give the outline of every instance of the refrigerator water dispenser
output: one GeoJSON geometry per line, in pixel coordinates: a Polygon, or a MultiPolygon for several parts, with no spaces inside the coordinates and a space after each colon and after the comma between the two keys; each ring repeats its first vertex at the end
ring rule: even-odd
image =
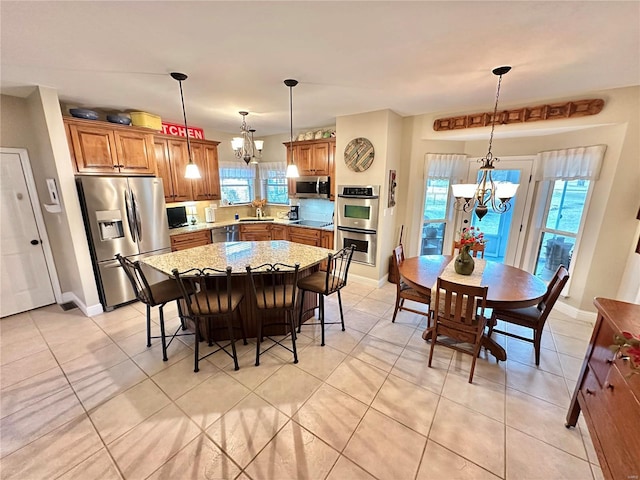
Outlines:
{"type": "Polygon", "coordinates": [[[123,224],[120,210],[115,210],[113,211],[96,211],[96,219],[98,223],[101,239],[103,241],[116,239],[124,237],[124,233],[123,224]]]}

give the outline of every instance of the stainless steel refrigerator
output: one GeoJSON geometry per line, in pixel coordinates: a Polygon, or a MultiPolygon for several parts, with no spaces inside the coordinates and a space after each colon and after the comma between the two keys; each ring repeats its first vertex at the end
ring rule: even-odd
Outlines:
{"type": "MultiPolygon", "coordinates": [[[[106,311],[111,310],[116,306],[129,302],[135,299],[131,285],[115,257],[118,253],[135,261],[150,255],[170,252],[170,242],[162,179],[153,177],[100,177],[78,176],[76,180],[97,284],[101,302],[106,311]]],[[[143,266],[145,273],[151,284],[166,278],[161,273],[143,266]]]]}

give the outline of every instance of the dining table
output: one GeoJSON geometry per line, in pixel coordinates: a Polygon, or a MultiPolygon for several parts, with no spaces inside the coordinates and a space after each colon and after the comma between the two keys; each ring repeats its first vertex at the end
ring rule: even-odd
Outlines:
{"type": "MultiPolygon", "coordinates": [[[[246,266],[257,267],[264,264],[280,263],[290,265],[299,264],[298,278],[303,278],[319,270],[321,263],[327,260],[328,256],[334,250],[287,241],[238,241],[236,242],[219,242],[163,254],[148,256],[141,259],[142,264],[173,278],[173,270],[183,273],[195,269],[213,268],[224,271],[229,266],[232,270],[232,282],[234,286],[243,290],[245,294],[240,309],[247,337],[256,337],[257,331],[258,315],[266,315],[256,310],[253,292],[248,279],[246,266]]],[[[310,310],[303,318],[303,322],[314,315],[313,308],[317,306],[317,297],[313,295],[305,295],[303,302],[303,311],[310,310]]],[[[224,337],[226,334],[223,329],[219,336],[224,337]]]]}
{"type": "MultiPolygon", "coordinates": [[[[486,303],[488,308],[510,309],[526,307],[536,305],[541,301],[547,290],[546,283],[534,275],[522,269],[486,259],[480,285],[488,287],[486,303]]],[[[402,280],[411,287],[424,295],[431,297],[432,288],[449,263],[456,257],[452,255],[423,255],[407,258],[398,266],[398,271],[402,280]]],[[[482,345],[486,348],[499,360],[506,360],[506,352],[503,347],[489,337],[484,335],[482,345]]],[[[431,339],[431,328],[428,327],[422,335],[425,340],[431,339]]]]}

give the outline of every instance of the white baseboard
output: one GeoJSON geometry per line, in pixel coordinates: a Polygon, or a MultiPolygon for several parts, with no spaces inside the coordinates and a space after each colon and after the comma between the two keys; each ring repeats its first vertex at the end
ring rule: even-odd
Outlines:
{"type": "MultiPolygon", "coordinates": [[[[350,273],[349,272],[348,279],[370,287],[379,288],[385,283],[381,280],[378,280],[360,276],[350,273]]],[[[385,279],[386,281],[386,276],[385,279]]]]}
{"type": "Polygon", "coordinates": [[[590,326],[594,326],[597,318],[597,313],[581,310],[569,305],[562,302],[559,299],[553,307],[558,311],[575,319],[589,324],[590,326]]]}
{"type": "Polygon", "coordinates": [[[75,303],[85,316],[90,317],[98,315],[104,312],[102,305],[98,303],[98,304],[88,306],[83,302],[72,292],[62,292],[62,302],[71,302],[75,303]]]}

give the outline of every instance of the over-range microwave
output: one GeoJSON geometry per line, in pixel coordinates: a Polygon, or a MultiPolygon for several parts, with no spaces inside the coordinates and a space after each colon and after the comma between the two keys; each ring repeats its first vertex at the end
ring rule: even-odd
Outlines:
{"type": "Polygon", "coordinates": [[[295,198],[321,198],[328,199],[330,196],[330,177],[324,176],[315,176],[311,177],[300,177],[295,180],[295,198]]]}

